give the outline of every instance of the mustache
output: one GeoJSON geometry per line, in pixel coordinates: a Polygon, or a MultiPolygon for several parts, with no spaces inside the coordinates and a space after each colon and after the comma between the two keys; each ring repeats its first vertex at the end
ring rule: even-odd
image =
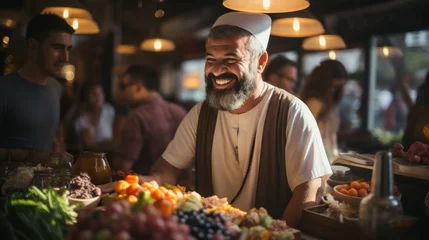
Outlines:
{"type": "Polygon", "coordinates": [[[238,78],[237,76],[231,73],[225,73],[218,75],[220,76],[216,76],[212,73],[210,73],[205,77],[210,80],[225,79],[237,80],[238,78]]]}

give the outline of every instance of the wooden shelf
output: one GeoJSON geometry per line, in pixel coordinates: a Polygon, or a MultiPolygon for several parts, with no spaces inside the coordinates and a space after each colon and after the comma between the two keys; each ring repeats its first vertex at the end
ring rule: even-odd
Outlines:
{"type": "MultiPolygon", "coordinates": [[[[336,159],[333,164],[337,164],[349,166],[354,167],[371,170],[372,172],[373,166],[369,166],[360,164],[353,162],[340,158],[336,159]]],[[[429,181],[429,175],[419,175],[408,172],[404,172],[398,171],[396,167],[394,166],[393,165],[394,174],[397,175],[413,178],[429,181]]]]}

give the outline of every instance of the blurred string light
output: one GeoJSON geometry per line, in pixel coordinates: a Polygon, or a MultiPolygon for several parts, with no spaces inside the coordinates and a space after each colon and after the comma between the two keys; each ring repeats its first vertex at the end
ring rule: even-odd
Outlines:
{"type": "Polygon", "coordinates": [[[332,50],[331,51],[330,50],[328,54],[330,59],[332,60],[336,60],[337,58],[336,52],[332,50]]]}
{"type": "Polygon", "coordinates": [[[403,56],[403,52],[401,48],[392,44],[392,42],[387,38],[382,38],[377,45],[377,54],[379,58],[390,59],[395,58],[399,58],[403,56]]]}
{"type": "Polygon", "coordinates": [[[68,81],[66,82],[72,83],[74,81],[75,77],[75,66],[71,64],[67,64],[63,66],[61,73],[62,73],[62,77],[68,81]]]}
{"type": "Polygon", "coordinates": [[[9,44],[10,39],[9,36],[4,36],[2,40],[2,46],[5,48],[7,48],[9,44]]]}

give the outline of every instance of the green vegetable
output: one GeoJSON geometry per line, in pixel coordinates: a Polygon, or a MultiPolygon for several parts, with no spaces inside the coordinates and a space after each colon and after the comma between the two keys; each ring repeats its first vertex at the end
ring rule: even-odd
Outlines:
{"type": "Polygon", "coordinates": [[[260,225],[266,228],[270,228],[272,223],[272,218],[267,214],[259,214],[260,216],[260,225]]]}
{"type": "Polygon", "coordinates": [[[77,215],[74,211],[74,206],[70,205],[66,197],[67,191],[61,195],[51,188],[41,190],[33,185],[26,194],[14,194],[4,205],[4,212],[0,216],[0,222],[2,230],[4,229],[6,233],[6,239],[17,240],[25,239],[38,240],[62,240],[69,227],[68,225],[76,222],[77,215]]]}

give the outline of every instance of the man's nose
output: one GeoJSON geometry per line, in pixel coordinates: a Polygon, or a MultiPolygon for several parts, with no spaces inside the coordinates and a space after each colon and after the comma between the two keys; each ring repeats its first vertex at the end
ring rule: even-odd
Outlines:
{"type": "Polygon", "coordinates": [[[61,61],[66,62],[70,61],[69,60],[69,51],[66,49],[62,51],[60,57],[61,61]]]}
{"type": "Polygon", "coordinates": [[[222,74],[227,72],[227,68],[225,64],[221,61],[216,61],[213,65],[211,69],[210,68],[210,72],[214,74],[216,76],[218,76],[222,74]]]}

